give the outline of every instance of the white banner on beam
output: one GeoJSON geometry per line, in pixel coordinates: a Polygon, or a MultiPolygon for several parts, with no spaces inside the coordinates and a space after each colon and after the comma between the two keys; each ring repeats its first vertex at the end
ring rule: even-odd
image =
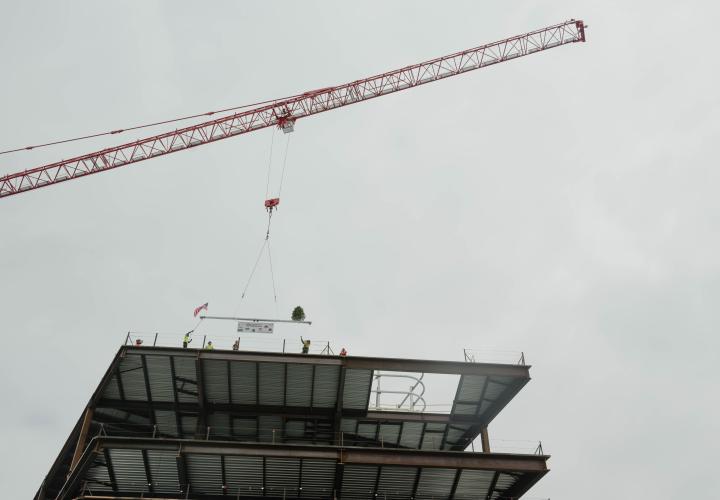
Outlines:
{"type": "Polygon", "coordinates": [[[245,333],[261,333],[272,334],[274,330],[274,323],[262,322],[250,322],[238,321],[238,332],[245,333]]]}

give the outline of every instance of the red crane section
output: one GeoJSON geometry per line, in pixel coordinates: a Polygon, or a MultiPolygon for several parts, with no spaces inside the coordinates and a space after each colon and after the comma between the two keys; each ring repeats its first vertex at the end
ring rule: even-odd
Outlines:
{"type": "Polygon", "coordinates": [[[567,44],[585,41],[585,24],[579,20],[571,20],[566,22],[399,69],[342,85],[315,90],[282,100],[216,119],[65,160],[0,177],[0,198],[100,172],[269,127],[277,126],[290,131],[297,119],[389,94],[567,44]]]}

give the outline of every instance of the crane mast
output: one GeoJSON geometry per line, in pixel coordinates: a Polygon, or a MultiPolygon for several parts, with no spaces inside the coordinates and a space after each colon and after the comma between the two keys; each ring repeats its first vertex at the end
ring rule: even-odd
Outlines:
{"type": "Polygon", "coordinates": [[[407,89],[567,44],[585,41],[585,26],[582,20],[571,20],[566,22],[374,76],[345,84],[311,91],[223,117],[72,158],[0,177],[0,198],[9,196],[108,170],[273,126],[291,130],[294,122],[298,119],[407,89]]]}

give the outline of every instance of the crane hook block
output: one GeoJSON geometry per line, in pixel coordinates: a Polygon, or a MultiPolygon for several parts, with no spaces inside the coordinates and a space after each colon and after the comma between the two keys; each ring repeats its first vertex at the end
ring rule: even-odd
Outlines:
{"type": "Polygon", "coordinates": [[[265,200],[264,205],[266,209],[271,209],[278,206],[281,199],[277,198],[273,198],[271,199],[265,200]]]}
{"type": "Polygon", "coordinates": [[[280,117],[278,120],[278,127],[282,130],[285,135],[294,131],[294,127],[295,119],[290,117],[280,117]]]}

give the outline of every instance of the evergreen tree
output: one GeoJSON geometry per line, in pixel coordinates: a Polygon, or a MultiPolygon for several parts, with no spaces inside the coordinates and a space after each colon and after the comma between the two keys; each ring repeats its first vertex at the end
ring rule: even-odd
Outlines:
{"type": "Polygon", "coordinates": [[[293,309],[292,313],[291,318],[294,321],[304,321],[306,316],[304,311],[302,307],[301,306],[297,306],[293,309]]]}

